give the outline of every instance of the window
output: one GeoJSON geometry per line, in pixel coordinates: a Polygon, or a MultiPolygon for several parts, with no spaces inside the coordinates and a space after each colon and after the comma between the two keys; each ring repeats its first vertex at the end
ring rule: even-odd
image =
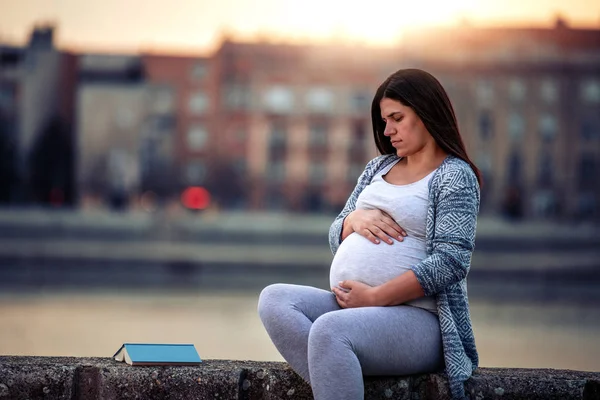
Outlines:
{"type": "Polygon", "coordinates": [[[520,79],[514,79],[510,80],[509,87],[509,97],[511,101],[516,102],[520,102],[524,100],[526,95],[526,90],[527,88],[525,83],[520,79]]]}
{"type": "Polygon", "coordinates": [[[275,113],[288,113],[292,111],[294,106],[294,96],[293,92],[290,88],[283,86],[274,86],[267,90],[264,94],[264,103],[266,110],[275,113]]]}
{"type": "Polygon", "coordinates": [[[597,206],[597,202],[595,197],[593,193],[588,192],[579,194],[578,199],[578,211],[579,217],[583,218],[588,217],[593,217],[596,212],[597,206]]]}
{"type": "Polygon", "coordinates": [[[507,177],[509,181],[513,184],[517,184],[520,182],[521,178],[522,162],[522,158],[520,154],[514,152],[509,155],[508,166],[507,177]]]}
{"type": "Polygon", "coordinates": [[[272,161],[267,165],[267,178],[270,182],[279,183],[284,181],[285,177],[285,164],[283,160],[278,160],[272,161]]]}
{"type": "Polygon", "coordinates": [[[580,131],[581,137],[586,140],[600,138],[600,117],[588,115],[589,116],[585,116],[581,122],[580,131]]]}
{"type": "Polygon", "coordinates": [[[0,86],[0,110],[3,109],[11,109],[13,105],[13,96],[12,92],[9,87],[4,88],[0,86]]]}
{"type": "Polygon", "coordinates": [[[186,177],[188,185],[196,185],[204,183],[206,175],[206,167],[204,163],[200,161],[194,161],[188,163],[186,170],[186,177]]]}
{"type": "Polygon", "coordinates": [[[372,142],[367,140],[367,132],[366,127],[363,121],[354,121],[352,125],[352,130],[348,140],[349,140],[348,146],[349,158],[351,161],[362,160],[365,158],[367,150],[372,144],[372,142]]]}
{"type": "Polygon", "coordinates": [[[367,130],[363,121],[356,121],[353,125],[353,133],[352,138],[353,142],[356,142],[362,146],[367,136],[367,130]]]}
{"type": "Polygon", "coordinates": [[[548,78],[546,78],[541,82],[540,91],[541,98],[548,103],[555,102],[558,98],[558,86],[556,81],[548,78]]]}
{"type": "Polygon", "coordinates": [[[174,105],[174,98],[172,90],[169,88],[157,88],[152,91],[152,109],[154,113],[159,114],[166,114],[172,112],[174,105]]]}
{"type": "Polygon", "coordinates": [[[492,171],[492,161],[490,155],[486,153],[481,153],[477,155],[476,160],[476,164],[483,174],[490,174],[492,171]]]}
{"type": "Polygon", "coordinates": [[[519,114],[515,112],[511,112],[509,116],[508,125],[508,130],[509,136],[512,140],[517,142],[522,140],[525,132],[525,125],[523,117],[519,114]]]}
{"type": "Polygon", "coordinates": [[[156,135],[167,135],[171,134],[175,126],[175,118],[172,116],[159,115],[151,118],[149,127],[152,132],[156,135]]]}
{"type": "Polygon", "coordinates": [[[285,149],[287,138],[287,133],[285,125],[278,122],[274,122],[271,126],[269,141],[269,145],[272,151],[281,151],[285,149]]]}
{"type": "Polygon", "coordinates": [[[477,99],[479,104],[485,106],[491,106],[493,102],[494,98],[494,88],[493,83],[489,80],[485,79],[481,79],[477,81],[476,87],[476,91],[477,99]]]}
{"type": "Polygon", "coordinates": [[[546,153],[541,153],[539,157],[538,164],[538,184],[541,186],[548,186],[552,184],[553,178],[553,164],[551,155],[546,153]]]}
{"type": "Polygon", "coordinates": [[[326,147],[328,142],[328,128],[326,124],[322,123],[311,123],[309,127],[309,147],[326,147]]]}
{"type": "Polygon", "coordinates": [[[324,162],[320,161],[314,161],[310,163],[309,172],[309,178],[310,182],[314,184],[318,184],[324,182],[326,178],[326,166],[324,162]]]}
{"type": "Polygon", "coordinates": [[[201,150],[205,148],[208,140],[208,132],[204,125],[196,124],[191,127],[188,132],[187,139],[188,148],[193,151],[197,150],[201,150]]]}
{"type": "Polygon", "coordinates": [[[250,91],[246,85],[236,84],[229,84],[224,88],[223,93],[223,101],[224,105],[227,109],[234,110],[245,109],[249,107],[250,103],[250,91]]]}
{"type": "Polygon", "coordinates": [[[310,88],[306,94],[306,101],[307,109],[310,111],[322,113],[328,113],[333,111],[334,105],[334,95],[331,90],[326,88],[318,87],[318,88],[310,88]]]}
{"type": "Polygon", "coordinates": [[[543,139],[547,141],[551,141],[556,136],[558,129],[556,120],[554,116],[550,114],[545,114],[540,117],[538,124],[539,128],[538,126],[539,132],[543,139]]]}
{"type": "Polygon", "coordinates": [[[191,96],[189,100],[189,108],[192,113],[196,114],[200,114],[205,112],[208,110],[209,102],[208,96],[202,91],[198,91],[191,96]]]}
{"type": "Polygon", "coordinates": [[[579,182],[582,187],[588,187],[594,185],[596,179],[596,163],[593,154],[583,154],[580,159],[579,168],[578,175],[579,173],[579,182]]]}
{"type": "Polygon", "coordinates": [[[588,79],[580,83],[581,98],[584,102],[589,103],[600,103],[600,81],[595,79],[588,79]]]}
{"type": "Polygon", "coordinates": [[[493,135],[493,123],[492,116],[490,112],[486,110],[482,110],[479,114],[479,129],[480,137],[485,140],[490,139],[493,135]]]}
{"type": "Polygon", "coordinates": [[[372,97],[365,91],[356,91],[351,95],[350,102],[350,110],[354,113],[358,113],[367,115],[370,113],[370,109],[372,97]]]}
{"type": "Polygon", "coordinates": [[[208,72],[208,68],[205,62],[200,61],[195,63],[192,67],[191,73],[192,79],[197,80],[195,81],[201,80],[205,78],[208,72]]]}

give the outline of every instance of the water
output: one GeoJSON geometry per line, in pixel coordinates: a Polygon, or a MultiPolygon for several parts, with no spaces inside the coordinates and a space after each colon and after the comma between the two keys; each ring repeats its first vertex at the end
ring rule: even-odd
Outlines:
{"type": "MultiPolygon", "coordinates": [[[[191,291],[143,291],[131,292],[99,290],[92,292],[46,292],[4,293],[0,298],[0,354],[8,355],[71,356],[111,356],[123,342],[161,342],[194,343],[201,357],[207,359],[268,360],[282,360],[264,330],[256,313],[258,291],[197,292],[191,291]]],[[[480,299],[471,299],[471,307],[473,323],[482,367],[515,367],[571,369],[593,371],[600,371],[600,309],[595,304],[541,303],[527,303],[517,302],[501,303],[480,299]]]]}

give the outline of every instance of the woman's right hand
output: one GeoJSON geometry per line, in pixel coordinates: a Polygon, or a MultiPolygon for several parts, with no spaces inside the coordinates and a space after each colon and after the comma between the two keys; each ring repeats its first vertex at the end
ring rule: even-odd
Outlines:
{"type": "Polygon", "coordinates": [[[351,230],[363,236],[378,245],[381,240],[390,244],[394,243],[392,238],[401,241],[407,235],[403,228],[398,225],[395,220],[390,217],[389,214],[377,209],[371,210],[356,210],[352,212],[346,217],[347,223],[351,230]]]}

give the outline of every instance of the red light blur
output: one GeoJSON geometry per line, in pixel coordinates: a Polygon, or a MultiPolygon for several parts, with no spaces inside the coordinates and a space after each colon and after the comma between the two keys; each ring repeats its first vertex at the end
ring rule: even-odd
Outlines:
{"type": "Polygon", "coordinates": [[[210,194],[205,188],[201,187],[189,187],[181,194],[181,201],[183,205],[187,208],[191,209],[200,210],[204,209],[208,207],[210,203],[210,194]]]}

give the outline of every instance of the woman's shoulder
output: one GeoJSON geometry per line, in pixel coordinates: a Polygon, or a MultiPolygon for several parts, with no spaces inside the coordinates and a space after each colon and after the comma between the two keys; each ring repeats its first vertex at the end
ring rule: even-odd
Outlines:
{"type": "Polygon", "coordinates": [[[434,192],[451,192],[468,188],[475,188],[477,193],[479,190],[479,186],[477,177],[469,164],[465,161],[457,157],[451,155],[442,163],[438,169],[435,179],[432,179],[432,188],[434,192]]]}
{"type": "Polygon", "coordinates": [[[399,158],[396,154],[386,154],[384,155],[380,155],[370,160],[366,165],[365,170],[375,173],[399,158]]]}

